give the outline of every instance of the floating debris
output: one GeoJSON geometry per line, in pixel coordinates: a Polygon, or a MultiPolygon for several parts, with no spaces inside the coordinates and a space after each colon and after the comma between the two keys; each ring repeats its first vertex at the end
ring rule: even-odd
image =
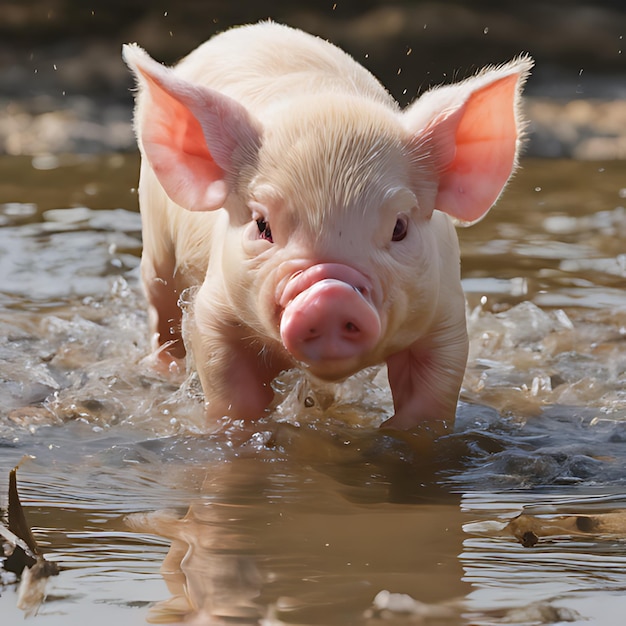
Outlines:
{"type": "Polygon", "coordinates": [[[598,538],[605,537],[613,538],[626,536],[626,511],[613,511],[615,512],[602,513],[591,515],[573,515],[549,517],[522,514],[510,521],[506,527],[507,531],[517,538],[524,547],[532,547],[537,544],[542,537],[565,536],[593,536],[598,538]]]}
{"type": "Polygon", "coordinates": [[[35,615],[45,596],[45,588],[48,577],[58,575],[60,570],[58,564],[46,560],[36,542],[26,518],[18,493],[16,476],[18,467],[11,469],[9,477],[8,528],[0,523],[0,534],[5,540],[3,544],[4,559],[0,558],[0,571],[12,572],[20,582],[17,605],[28,616],[35,615]]]}

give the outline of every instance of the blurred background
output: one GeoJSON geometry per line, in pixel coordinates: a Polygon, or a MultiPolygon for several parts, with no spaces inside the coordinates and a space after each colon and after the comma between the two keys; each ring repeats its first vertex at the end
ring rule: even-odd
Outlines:
{"type": "Polygon", "coordinates": [[[626,5],[623,0],[437,0],[275,0],[268,2],[249,0],[2,0],[0,10],[0,153],[32,155],[67,152],[89,153],[133,150],[131,79],[119,55],[122,43],[136,41],[162,62],[173,63],[210,36],[234,25],[268,18],[301,28],[337,43],[374,72],[403,105],[431,86],[465,77],[484,65],[501,63],[525,51],[536,59],[536,68],[528,85],[526,105],[531,124],[526,155],[602,160],[626,157],[626,5]]]}

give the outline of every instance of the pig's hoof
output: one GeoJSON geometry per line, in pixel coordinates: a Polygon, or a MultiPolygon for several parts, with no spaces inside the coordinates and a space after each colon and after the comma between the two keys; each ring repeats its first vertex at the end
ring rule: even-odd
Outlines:
{"type": "Polygon", "coordinates": [[[183,380],[186,373],[185,358],[178,358],[174,357],[165,350],[161,349],[153,353],[143,359],[142,364],[146,365],[158,375],[174,382],[183,380]]]}

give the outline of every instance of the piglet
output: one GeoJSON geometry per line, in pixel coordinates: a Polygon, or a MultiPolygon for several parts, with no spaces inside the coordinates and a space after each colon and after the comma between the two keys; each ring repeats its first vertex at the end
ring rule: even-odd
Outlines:
{"type": "Polygon", "coordinates": [[[232,29],[208,40],[171,69],[160,65],[136,45],[124,46],[124,58],[138,80],[135,126],[142,157],[139,197],[143,226],[142,280],[147,297],[156,358],[165,365],[183,358],[190,347],[202,385],[209,418],[255,419],[265,414],[273,396],[270,383],[283,370],[299,366],[321,380],[339,381],[369,366],[386,362],[395,411],[383,426],[408,430],[427,420],[453,420],[466,363],[468,344],[455,222],[470,224],[482,218],[498,198],[516,165],[520,138],[519,93],[533,63],[527,56],[486,70],[463,82],[430,90],[403,111],[372,74],[333,44],[286,26],[267,22],[232,29]],[[193,324],[183,343],[179,297],[183,289],[199,285],[193,304],[193,324]]]}

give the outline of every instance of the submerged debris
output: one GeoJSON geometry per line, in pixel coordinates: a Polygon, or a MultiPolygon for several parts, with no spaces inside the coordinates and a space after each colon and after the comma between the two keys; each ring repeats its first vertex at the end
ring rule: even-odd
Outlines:
{"type": "Polygon", "coordinates": [[[460,612],[459,607],[453,603],[441,604],[430,604],[419,601],[406,594],[389,592],[388,590],[382,590],[375,597],[371,608],[365,612],[366,619],[387,620],[396,615],[404,615],[420,622],[434,620],[444,620],[457,618],[460,612]]]}

